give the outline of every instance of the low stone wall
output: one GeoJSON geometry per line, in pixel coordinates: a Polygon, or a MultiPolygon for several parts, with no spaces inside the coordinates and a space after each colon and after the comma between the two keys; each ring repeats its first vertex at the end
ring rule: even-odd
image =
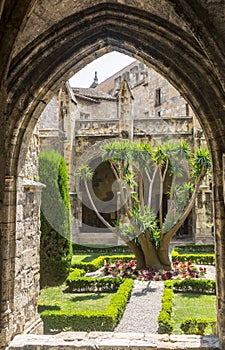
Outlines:
{"type": "Polygon", "coordinates": [[[75,349],[90,350],[140,350],[148,350],[152,349],[163,350],[182,349],[191,350],[195,349],[214,350],[220,350],[218,338],[215,336],[181,335],[168,335],[137,333],[124,333],[102,332],[92,332],[88,333],[84,332],[66,332],[55,335],[17,335],[11,343],[8,350],[54,350],[58,349],[69,350],[75,349]]]}

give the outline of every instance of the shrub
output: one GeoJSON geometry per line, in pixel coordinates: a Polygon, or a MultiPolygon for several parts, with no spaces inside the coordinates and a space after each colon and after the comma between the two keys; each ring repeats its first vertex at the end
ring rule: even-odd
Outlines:
{"type": "Polygon", "coordinates": [[[171,288],[169,288],[169,286],[172,286],[172,284],[168,284],[168,282],[166,282],[168,287],[165,287],[164,290],[162,300],[162,310],[159,314],[158,316],[159,332],[162,333],[166,333],[170,334],[172,333],[174,324],[173,323],[171,320],[171,317],[173,305],[173,289],[171,288]]]}
{"type": "Polygon", "coordinates": [[[89,292],[114,292],[118,290],[118,288],[122,282],[122,280],[121,279],[113,278],[100,278],[74,277],[73,273],[70,273],[66,281],[66,284],[68,287],[67,291],[70,292],[82,293],[89,292]]]}
{"type": "Polygon", "coordinates": [[[213,253],[209,254],[199,253],[193,254],[195,253],[189,254],[191,253],[182,253],[182,254],[176,251],[173,251],[171,257],[172,257],[172,261],[180,260],[184,262],[189,261],[191,261],[196,264],[215,265],[215,254],[213,253]]]}
{"type": "Polygon", "coordinates": [[[41,287],[58,285],[62,283],[68,274],[71,262],[72,254],[72,247],[70,213],[70,204],[68,184],[68,175],[64,158],[58,153],[53,150],[40,152],[39,159],[39,173],[40,181],[46,185],[46,187],[42,193],[41,214],[41,232],[40,255],[40,281],[41,287]]]}
{"type": "Polygon", "coordinates": [[[130,253],[131,251],[128,246],[121,245],[115,246],[102,246],[102,247],[92,245],[88,246],[85,246],[77,244],[73,244],[73,252],[74,254],[79,253],[102,253],[106,254],[109,253],[130,253]]]}
{"type": "Polygon", "coordinates": [[[183,280],[178,281],[174,280],[172,286],[173,286],[173,290],[177,292],[188,292],[204,294],[216,294],[216,284],[215,280],[201,279],[185,279],[183,280]]]}
{"type": "Polygon", "coordinates": [[[69,277],[68,275],[67,279],[69,278],[74,279],[79,277],[83,277],[85,275],[85,271],[84,269],[80,269],[76,268],[75,269],[71,268],[70,270],[69,277]]]}
{"type": "Polygon", "coordinates": [[[43,311],[40,315],[43,321],[44,325],[45,333],[48,333],[54,331],[72,330],[77,331],[112,331],[121,318],[124,312],[127,303],[130,297],[132,291],[133,283],[132,279],[127,279],[122,281],[116,293],[112,297],[110,302],[106,310],[102,311],[87,311],[89,310],[80,311],[72,310],[68,312],[57,310],[47,310],[43,311]]]}
{"type": "MultiPolygon", "coordinates": [[[[174,323],[171,319],[173,303],[174,292],[186,292],[210,294],[216,294],[216,284],[215,280],[207,280],[187,279],[182,280],[172,280],[164,282],[164,290],[162,300],[162,310],[158,316],[159,332],[171,334],[173,331],[174,323]]],[[[184,333],[189,334],[199,334],[203,335],[207,326],[210,326],[215,335],[216,329],[216,320],[212,319],[206,319],[188,318],[181,323],[181,328],[184,333]]]]}
{"type": "Polygon", "coordinates": [[[170,318],[170,317],[166,311],[161,311],[158,316],[159,332],[160,333],[162,333],[171,334],[173,330],[174,325],[170,318]]]}
{"type": "Polygon", "coordinates": [[[207,327],[210,327],[211,329],[212,334],[216,334],[216,319],[210,319],[212,318],[207,319],[203,318],[188,318],[182,322],[180,327],[182,331],[186,334],[195,334],[204,335],[207,327]]]}
{"type": "Polygon", "coordinates": [[[173,248],[172,255],[172,261],[174,261],[179,260],[184,262],[189,261],[191,261],[196,264],[215,265],[215,261],[214,246],[212,245],[194,245],[189,245],[181,246],[177,246],[173,248]]]}
{"type": "Polygon", "coordinates": [[[214,245],[212,244],[187,244],[183,245],[174,247],[174,250],[180,253],[191,253],[189,252],[197,253],[201,252],[208,253],[214,253],[214,245]]]}
{"type": "Polygon", "coordinates": [[[102,267],[106,264],[110,264],[115,262],[119,260],[123,260],[125,262],[129,262],[135,256],[129,255],[124,255],[120,256],[114,255],[115,256],[102,255],[104,256],[100,256],[92,261],[93,262],[86,262],[72,263],[72,267],[75,268],[83,269],[87,272],[92,272],[97,270],[102,267]]]}

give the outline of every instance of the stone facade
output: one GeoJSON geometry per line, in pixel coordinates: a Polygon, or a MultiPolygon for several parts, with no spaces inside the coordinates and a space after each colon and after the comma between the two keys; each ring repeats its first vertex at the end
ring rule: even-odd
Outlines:
{"type": "MultiPolygon", "coordinates": [[[[87,64],[106,53],[115,50],[129,55],[154,68],[171,82],[191,106],[199,121],[204,132],[211,155],[213,169],[212,186],[214,212],[217,291],[217,325],[220,349],[225,350],[225,238],[224,234],[225,220],[224,179],[225,129],[225,96],[224,17],[225,5],[223,0],[216,1],[158,0],[112,0],[108,1],[94,0],[87,1],[20,0],[16,1],[0,1],[0,171],[0,328],[0,348],[5,349],[15,334],[16,317],[14,308],[17,232],[16,218],[17,214],[17,180],[24,163],[24,157],[19,157],[26,154],[32,132],[42,111],[63,83],[87,64]]],[[[24,313],[22,301],[20,312],[24,313]]],[[[30,261],[31,268],[34,262],[30,261]]]]}

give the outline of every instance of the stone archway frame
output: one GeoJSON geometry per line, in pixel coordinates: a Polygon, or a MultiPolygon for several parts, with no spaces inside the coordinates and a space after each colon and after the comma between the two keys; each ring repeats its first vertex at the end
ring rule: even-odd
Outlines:
{"type": "MultiPolygon", "coordinates": [[[[167,78],[183,95],[198,117],[205,133],[211,153],[213,166],[214,182],[215,226],[216,238],[218,297],[218,313],[219,335],[222,346],[225,346],[225,288],[223,284],[225,267],[225,253],[223,233],[225,222],[225,216],[223,192],[221,185],[223,181],[222,166],[222,156],[225,148],[224,133],[224,92],[221,85],[220,72],[212,62],[215,56],[212,49],[216,49],[217,57],[222,64],[217,67],[224,67],[218,46],[214,47],[213,36],[209,36],[209,51],[207,46],[206,37],[209,32],[203,23],[198,22],[194,4],[192,10],[194,19],[192,23],[188,16],[188,10],[192,6],[185,1],[169,1],[176,4],[174,9],[179,13],[191,30],[184,30],[180,26],[161,17],[160,13],[152,15],[145,10],[134,7],[122,5],[116,2],[106,2],[89,8],[79,13],[68,16],[41,34],[32,41],[12,60],[8,73],[8,117],[6,125],[8,138],[6,144],[8,155],[6,174],[16,178],[19,167],[20,152],[25,153],[26,147],[34,126],[42,110],[61,83],[63,78],[67,79],[75,72],[79,70],[88,63],[107,52],[114,50],[131,55],[152,67],[167,78]],[[202,29],[199,35],[197,29],[202,24],[202,29]]],[[[13,214],[15,210],[15,201],[12,197],[10,203],[8,220],[13,220],[13,214]]],[[[9,242],[9,233],[6,233],[5,243],[9,242]]],[[[2,269],[6,268],[7,260],[2,263],[2,269]]],[[[13,279],[13,269],[8,277],[13,279]]]]}

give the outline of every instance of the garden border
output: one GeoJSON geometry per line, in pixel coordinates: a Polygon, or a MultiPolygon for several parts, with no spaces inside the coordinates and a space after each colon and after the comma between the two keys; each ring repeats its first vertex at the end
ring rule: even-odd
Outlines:
{"type": "MultiPolygon", "coordinates": [[[[171,320],[173,304],[174,292],[188,292],[193,293],[216,294],[216,281],[208,279],[186,279],[184,280],[169,280],[164,283],[164,290],[162,300],[162,310],[158,316],[159,329],[160,333],[164,333],[171,334],[175,323],[171,320]]],[[[204,335],[205,328],[209,325],[211,326],[212,332],[216,332],[216,319],[207,318],[199,318],[187,318],[181,323],[181,327],[182,331],[186,334],[193,334],[204,335]]]]}
{"type": "Polygon", "coordinates": [[[134,281],[131,279],[127,279],[122,281],[116,293],[112,297],[110,302],[106,309],[102,311],[87,311],[89,310],[81,311],[71,310],[70,312],[66,312],[59,310],[46,310],[41,312],[40,315],[44,324],[44,329],[46,333],[58,332],[66,330],[87,331],[112,331],[121,318],[124,312],[126,306],[131,294],[133,286],[134,281]]]}

